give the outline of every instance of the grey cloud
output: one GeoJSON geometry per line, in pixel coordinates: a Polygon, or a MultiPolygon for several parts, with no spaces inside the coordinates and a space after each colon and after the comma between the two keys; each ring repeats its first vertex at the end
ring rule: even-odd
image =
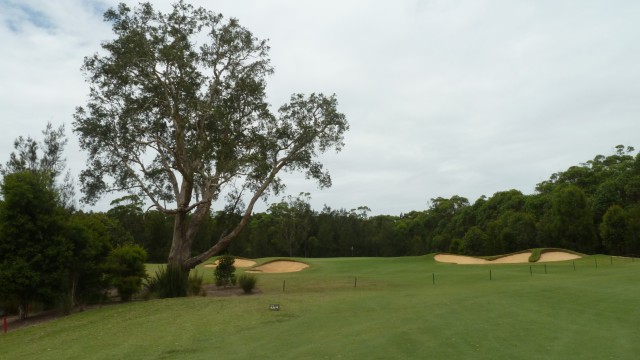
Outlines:
{"type": "MultiPolygon", "coordinates": [[[[425,208],[430,197],[461,195],[473,201],[479,196],[513,188],[529,193],[552,173],[587,160],[600,153],[609,154],[617,144],[638,145],[640,102],[640,49],[636,44],[640,29],[640,3],[633,1],[393,1],[225,1],[193,1],[229,17],[236,17],[258,37],[270,39],[272,61],[277,71],[269,80],[268,97],[276,110],[294,92],[335,93],[352,126],[341,154],[325,154],[322,159],[332,175],[334,187],[320,191],[302,175],[287,174],[288,193],[311,192],[313,206],[319,210],[325,203],[334,208],[368,205],[374,212],[394,214],[425,208]]],[[[101,12],[117,1],[26,1],[28,8],[47,17],[56,31],[38,28],[26,15],[15,16],[15,26],[26,30],[18,33],[4,26],[0,31],[0,44],[12,50],[0,56],[0,118],[7,130],[0,134],[0,152],[6,158],[16,135],[38,134],[48,120],[70,124],[74,106],[82,105],[88,90],[79,71],[83,57],[99,50],[100,41],[112,37],[108,25],[102,22],[101,12]]],[[[80,171],[84,158],[73,143],[68,151],[69,163],[75,173],[80,171]]],[[[6,24],[8,14],[21,13],[20,7],[4,2],[0,14],[0,22],[6,24]]],[[[159,9],[167,10],[171,1],[153,1],[159,9]]]]}

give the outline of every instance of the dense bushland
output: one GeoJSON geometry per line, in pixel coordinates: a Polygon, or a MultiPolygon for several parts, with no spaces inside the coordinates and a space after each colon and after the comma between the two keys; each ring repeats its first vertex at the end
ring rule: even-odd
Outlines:
{"type": "Polygon", "coordinates": [[[122,300],[129,300],[140,288],[145,273],[146,252],[141,246],[133,244],[134,239],[127,229],[120,226],[118,221],[99,213],[86,213],[76,210],[73,201],[73,186],[68,177],[60,178],[66,164],[61,155],[66,141],[63,127],[55,131],[50,124],[43,133],[44,139],[39,142],[31,138],[18,138],[15,143],[16,152],[12,153],[8,162],[0,168],[2,179],[0,183],[0,309],[16,309],[22,318],[26,318],[33,303],[43,308],[58,308],[67,314],[75,307],[103,300],[112,287],[117,289],[122,300]]]}

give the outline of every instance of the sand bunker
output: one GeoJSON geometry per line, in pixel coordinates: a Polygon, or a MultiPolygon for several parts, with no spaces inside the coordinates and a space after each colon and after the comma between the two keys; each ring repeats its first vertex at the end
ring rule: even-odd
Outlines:
{"type": "Polygon", "coordinates": [[[566,252],[555,251],[553,252],[548,252],[541,254],[541,256],[538,262],[547,262],[560,261],[573,260],[581,258],[581,256],[574,254],[566,252]]]}
{"type": "MultiPolygon", "coordinates": [[[[444,254],[439,254],[434,257],[435,260],[439,262],[461,264],[467,265],[472,264],[507,264],[528,263],[528,260],[531,255],[531,251],[517,254],[505,256],[491,261],[485,259],[467,256],[444,254]]],[[[538,262],[547,262],[571,260],[580,258],[581,256],[566,252],[558,251],[551,252],[547,252],[542,254],[538,262]]]]}
{"type": "Polygon", "coordinates": [[[522,253],[501,257],[492,261],[480,258],[465,256],[445,254],[439,254],[435,256],[435,260],[440,262],[460,264],[506,264],[527,263],[530,256],[531,256],[531,252],[522,253]]]}
{"type": "Polygon", "coordinates": [[[501,257],[497,259],[490,261],[490,263],[510,264],[523,263],[528,263],[528,261],[531,255],[531,252],[524,252],[526,253],[522,253],[501,257]]]}
{"type": "Polygon", "coordinates": [[[309,267],[310,266],[302,262],[292,261],[280,260],[278,261],[273,261],[254,268],[246,271],[249,272],[272,273],[278,273],[297,272],[309,267]]]}
{"type": "Polygon", "coordinates": [[[466,256],[446,254],[439,254],[434,257],[436,261],[445,263],[464,264],[488,264],[492,262],[484,259],[466,256]]]}
{"type": "MultiPolygon", "coordinates": [[[[246,259],[236,258],[233,265],[237,268],[245,268],[250,267],[256,264],[256,262],[251,260],[246,259]]],[[[213,268],[217,267],[218,263],[218,259],[212,264],[207,264],[203,267],[208,268],[213,268]]]]}

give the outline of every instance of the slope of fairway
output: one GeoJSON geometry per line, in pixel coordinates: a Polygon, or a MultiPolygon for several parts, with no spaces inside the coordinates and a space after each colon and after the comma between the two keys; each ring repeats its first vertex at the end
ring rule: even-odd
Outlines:
{"type": "MultiPolygon", "coordinates": [[[[640,352],[637,321],[640,315],[639,263],[625,258],[587,257],[572,262],[525,265],[473,266],[438,263],[431,256],[392,258],[305,259],[310,267],[301,272],[282,274],[256,274],[262,294],[226,298],[208,297],[156,300],[105,307],[0,336],[0,359],[248,359],[346,358],[386,359],[390,358],[547,359],[589,358],[598,359],[635,359],[640,352]],[[269,304],[280,304],[280,311],[269,311],[269,304]]],[[[212,277],[211,269],[204,276],[212,277]]]]}

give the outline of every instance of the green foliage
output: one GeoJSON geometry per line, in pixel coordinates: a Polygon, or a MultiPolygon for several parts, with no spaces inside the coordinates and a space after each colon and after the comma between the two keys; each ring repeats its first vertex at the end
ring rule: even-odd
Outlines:
{"type": "MultiPolygon", "coordinates": [[[[131,235],[133,241],[145,248],[148,252],[148,261],[155,263],[161,263],[166,262],[171,244],[174,221],[174,217],[154,210],[144,212],[142,208],[143,204],[139,197],[131,195],[113,201],[111,205],[116,205],[107,212],[108,217],[118,222],[123,229],[131,235]]],[[[209,241],[211,237],[211,233],[206,231],[200,231],[198,235],[208,236],[209,241]]]]}
{"type": "Polygon", "coordinates": [[[155,296],[161,298],[166,298],[183,297],[187,296],[189,287],[188,273],[184,271],[181,267],[171,264],[169,264],[165,267],[161,267],[156,271],[155,276],[149,279],[147,287],[148,291],[155,296]]]}
{"type": "Polygon", "coordinates": [[[531,248],[536,246],[536,236],[537,232],[536,225],[536,220],[533,214],[526,213],[521,211],[507,210],[500,215],[494,222],[490,223],[491,233],[495,238],[499,244],[497,249],[494,249],[494,254],[499,253],[509,253],[531,248]]]}
{"type": "Polygon", "coordinates": [[[624,209],[618,205],[613,205],[605,213],[599,230],[604,244],[610,252],[611,254],[618,255],[629,254],[629,242],[630,234],[627,215],[624,209]]]}
{"type": "Polygon", "coordinates": [[[308,237],[312,212],[309,202],[310,198],[310,193],[302,193],[296,197],[290,196],[283,198],[281,202],[272,204],[267,211],[271,215],[274,229],[278,235],[275,239],[274,245],[278,246],[280,251],[293,258],[300,248],[307,256],[309,248],[308,237]]]}
{"type": "Polygon", "coordinates": [[[548,235],[555,240],[560,247],[583,252],[594,248],[595,240],[595,234],[593,220],[593,214],[588,205],[587,199],[584,192],[579,188],[573,185],[569,185],[556,189],[552,202],[550,215],[551,217],[548,235]]]}
{"type": "Polygon", "coordinates": [[[199,295],[207,295],[203,288],[204,277],[196,273],[190,274],[181,268],[171,264],[165,266],[161,266],[155,271],[155,275],[148,278],[146,285],[146,291],[145,298],[172,298],[199,295]]]}
{"type": "Polygon", "coordinates": [[[544,249],[538,248],[534,248],[532,249],[531,250],[531,254],[528,260],[528,262],[534,263],[538,261],[539,261],[540,258],[542,254],[542,250],[544,249]]]}
{"type": "Polygon", "coordinates": [[[65,266],[68,271],[66,282],[67,293],[63,295],[62,303],[66,305],[65,312],[69,312],[71,308],[79,304],[81,305],[99,300],[102,296],[104,288],[108,286],[104,276],[105,263],[114,243],[111,227],[115,226],[104,214],[78,212],[72,215],[67,222],[65,229],[65,238],[72,244],[71,255],[67,260],[65,266]]]}
{"type": "Polygon", "coordinates": [[[110,284],[116,288],[122,301],[130,301],[133,295],[137,293],[141,288],[143,281],[147,276],[145,267],[145,263],[147,255],[145,250],[141,247],[137,245],[124,245],[113,249],[108,256],[105,266],[107,277],[110,284]]]}
{"type": "Polygon", "coordinates": [[[196,274],[193,274],[188,277],[187,294],[191,296],[194,295],[200,295],[202,296],[207,295],[202,286],[204,280],[203,275],[198,275],[198,273],[194,273],[196,274]]]}
{"type": "Polygon", "coordinates": [[[30,136],[25,137],[19,136],[14,142],[15,152],[10,153],[10,158],[3,168],[0,164],[0,174],[4,176],[13,173],[28,171],[38,173],[46,183],[46,187],[55,193],[58,205],[69,210],[73,210],[75,190],[71,174],[68,170],[63,178],[59,179],[65,170],[66,162],[62,154],[67,142],[64,125],[60,126],[58,129],[54,129],[50,121],[42,133],[43,139],[38,141],[30,136]]]}
{"type": "Polygon", "coordinates": [[[216,286],[227,286],[236,284],[235,271],[236,269],[234,265],[235,259],[233,256],[227,255],[223,255],[218,258],[218,264],[215,269],[214,273],[215,281],[216,286]]]}
{"type": "Polygon", "coordinates": [[[252,293],[253,289],[254,289],[258,279],[256,278],[258,277],[253,274],[247,273],[242,273],[238,278],[238,283],[239,285],[243,290],[246,294],[252,293]]]}
{"type": "Polygon", "coordinates": [[[14,300],[19,303],[23,311],[21,315],[26,318],[27,303],[34,301],[53,304],[57,299],[67,274],[65,265],[72,255],[72,245],[64,236],[64,213],[58,205],[57,194],[50,186],[50,176],[36,171],[26,170],[4,175],[0,190],[3,200],[0,204],[0,298],[14,300]]]}
{"type": "Polygon", "coordinates": [[[483,253],[483,249],[489,242],[488,236],[477,226],[469,229],[465,234],[463,238],[460,243],[460,246],[458,250],[460,254],[471,255],[477,255],[483,253]]]}

